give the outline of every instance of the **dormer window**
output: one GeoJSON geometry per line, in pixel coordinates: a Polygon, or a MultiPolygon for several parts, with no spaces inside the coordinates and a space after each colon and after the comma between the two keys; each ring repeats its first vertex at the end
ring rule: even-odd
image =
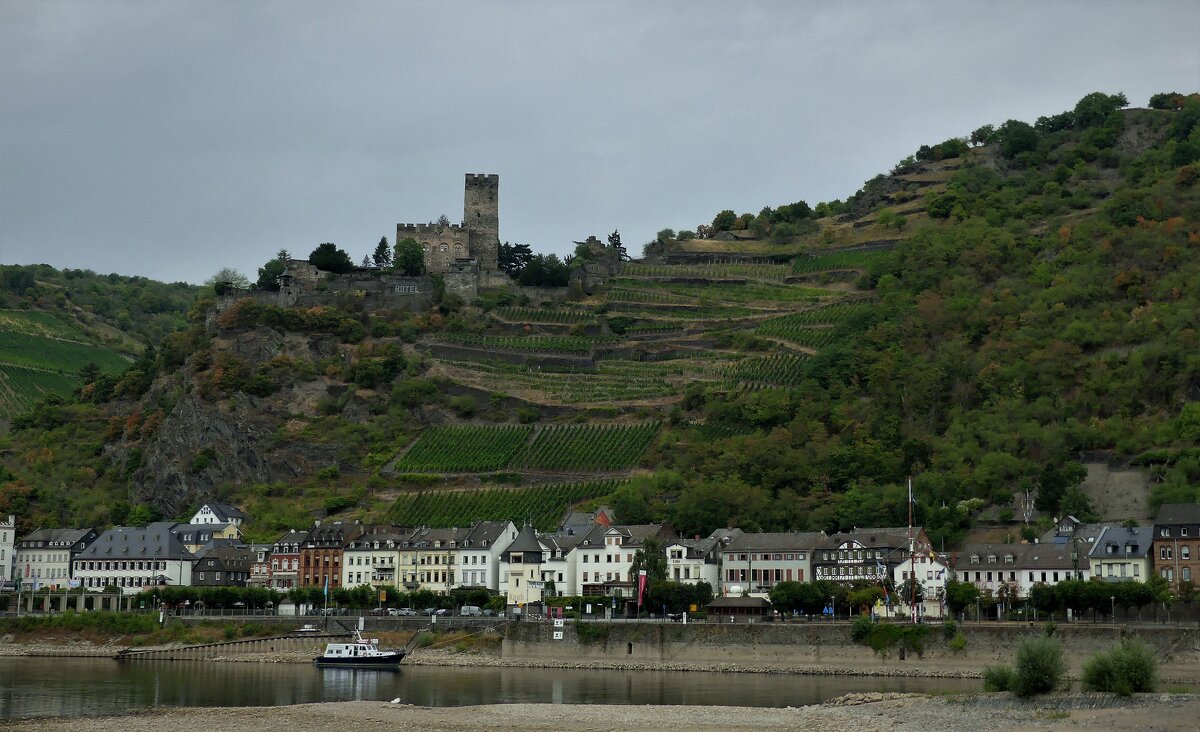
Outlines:
{"type": "Polygon", "coordinates": [[[997,560],[997,559],[996,555],[989,555],[988,558],[988,563],[991,564],[995,564],[997,560]]]}
{"type": "Polygon", "coordinates": [[[1006,564],[1012,564],[1014,561],[1014,556],[1010,554],[1006,554],[1004,558],[1006,564]]]}
{"type": "Polygon", "coordinates": [[[979,556],[977,555],[971,555],[970,559],[970,563],[974,564],[978,564],[979,562],[979,556]]]}

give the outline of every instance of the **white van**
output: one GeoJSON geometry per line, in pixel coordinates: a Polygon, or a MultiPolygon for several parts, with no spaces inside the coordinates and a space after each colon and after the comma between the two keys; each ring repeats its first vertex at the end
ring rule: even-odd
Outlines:
{"type": "Polygon", "coordinates": [[[481,610],[479,606],[466,605],[461,607],[459,615],[463,617],[480,617],[482,614],[481,610]]]}

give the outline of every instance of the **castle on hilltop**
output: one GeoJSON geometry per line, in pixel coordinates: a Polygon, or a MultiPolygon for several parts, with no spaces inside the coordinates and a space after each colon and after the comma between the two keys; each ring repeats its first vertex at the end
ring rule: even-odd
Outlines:
{"type": "Polygon", "coordinates": [[[499,222],[498,207],[499,176],[492,174],[469,174],[465,175],[464,212],[461,225],[447,224],[396,224],[396,243],[410,237],[422,246],[426,271],[433,274],[475,268],[484,274],[498,271],[499,222]]]}

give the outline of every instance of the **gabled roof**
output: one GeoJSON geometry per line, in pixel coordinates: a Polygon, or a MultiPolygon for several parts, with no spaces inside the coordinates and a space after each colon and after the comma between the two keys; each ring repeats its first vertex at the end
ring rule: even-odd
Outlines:
{"type": "Polygon", "coordinates": [[[457,527],[447,528],[434,528],[422,527],[414,531],[406,537],[403,544],[404,548],[438,548],[443,549],[458,548],[462,540],[468,533],[470,529],[457,527]]]}
{"type": "Polygon", "coordinates": [[[249,562],[252,558],[250,547],[243,544],[238,544],[217,540],[202,547],[194,554],[195,560],[210,559],[218,559],[223,562],[235,559],[239,559],[249,562]]]}
{"type": "Polygon", "coordinates": [[[823,540],[827,538],[824,532],[780,532],[778,533],[744,533],[731,537],[722,550],[727,551],[802,551],[811,550],[821,544],[823,540]]]}
{"type": "Polygon", "coordinates": [[[171,532],[172,522],[156,522],[144,527],[116,527],[106,531],[75,558],[83,560],[193,559],[193,555],[185,548],[176,535],[171,532]]]}
{"type": "Polygon", "coordinates": [[[308,535],[308,531],[303,531],[291,530],[273,543],[274,545],[283,544],[303,544],[308,535]]]}
{"type": "Polygon", "coordinates": [[[22,542],[35,542],[58,543],[62,546],[71,546],[88,536],[95,530],[91,528],[73,529],[55,529],[39,528],[17,541],[22,542]]]}
{"type": "Polygon", "coordinates": [[[512,525],[510,521],[482,521],[472,525],[462,541],[462,548],[480,549],[491,548],[500,540],[504,538],[508,528],[512,525]]]}
{"type": "MultiPolygon", "coordinates": [[[[961,549],[954,564],[955,570],[969,570],[1008,569],[1021,570],[1062,569],[1071,570],[1075,565],[1070,556],[1071,549],[1069,545],[1037,543],[1035,544],[968,544],[961,549]],[[1006,555],[1013,555],[1013,562],[1009,563],[1004,560],[1006,555]],[[988,556],[996,556],[996,561],[992,564],[988,560],[988,556]],[[979,557],[977,563],[970,562],[973,556],[979,557]]],[[[1086,547],[1080,546],[1080,559],[1086,559],[1086,547]]]]}
{"type": "Polygon", "coordinates": [[[533,526],[529,525],[524,525],[520,530],[516,538],[506,549],[504,553],[506,557],[512,553],[519,552],[542,552],[546,550],[539,541],[533,526]]]}
{"type": "Polygon", "coordinates": [[[1181,524],[1200,524],[1200,503],[1175,503],[1171,504],[1162,504],[1155,519],[1155,525],[1181,524]]]}
{"type": "Polygon", "coordinates": [[[395,549],[400,549],[413,533],[413,529],[404,529],[397,527],[376,527],[370,531],[350,540],[347,544],[347,550],[366,550],[373,549],[376,541],[385,546],[387,542],[391,541],[395,549]]]}
{"type": "Polygon", "coordinates": [[[210,502],[206,504],[215,515],[226,523],[230,523],[232,519],[240,519],[245,520],[248,516],[236,507],[231,504],[223,503],[210,502]]]}
{"type": "MultiPolygon", "coordinates": [[[[888,548],[901,546],[908,547],[909,527],[881,527],[877,528],[861,528],[846,532],[839,532],[829,536],[821,542],[817,548],[826,549],[834,549],[847,542],[856,542],[867,548],[888,548]]],[[[923,532],[923,526],[913,526],[910,531],[918,546],[924,545],[923,532]]]]}
{"type": "Polygon", "coordinates": [[[1152,526],[1136,527],[1131,528],[1110,526],[1105,529],[1097,540],[1093,542],[1088,553],[1089,558],[1101,560],[1105,558],[1145,558],[1152,550],[1154,528],[1152,526]],[[1114,550],[1110,553],[1110,547],[1114,550]]]}

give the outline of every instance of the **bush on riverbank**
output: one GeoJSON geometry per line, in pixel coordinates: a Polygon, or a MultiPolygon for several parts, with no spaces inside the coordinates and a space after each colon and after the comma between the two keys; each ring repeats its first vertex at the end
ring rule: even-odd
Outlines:
{"type": "Polygon", "coordinates": [[[236,623],[208,621],[189,625],[175,619],[160,627],[156,613],[125,613],[102,611],[79,613],[69,610],[65,612],[45,615],[31,615],[0,619],[0,634],[13,634],[19,636],[74,636],[81,640],[108,642],[118,639],[131,646],[144,646],[171,643],[197,644],[225,640],[260,637],[278,634],[280,629],[258,622],[236,623]]]}
{"type": "Polygon", "coordinates": [[[1145,693],[1155,691],[1157,680],[1157,659],[1150,647],[1139,641],[1125,640],[1109,651],[1097,653],[1085,665],[1083,671],[1083,685],[1085,690],[1115,693],[1122,696],[1128,696],[1133,693],[1145,693]]]}
{"type": "Polygon", "coordinates": [[[1021,643],[1017,650],[1015,667],[987,667],[984,672],[984,687],[986,691],[1010,691],[1021,698],[1054,691],[1063,685],[1066,669],[1061,644],[1046,637],[1027,639],[1021,643]]]}
{"type": "Polygon", "coordinates": [[[926,640],[932,631],[930,626],[880,622],[873,620],[868,616],[859,616],[852,625],[851,636],[854,641],[870,647],[879,655],[886,658],[891,651],[898,648],[902,656],[914,651],[919,656],[923,655],[926,640]]]}

